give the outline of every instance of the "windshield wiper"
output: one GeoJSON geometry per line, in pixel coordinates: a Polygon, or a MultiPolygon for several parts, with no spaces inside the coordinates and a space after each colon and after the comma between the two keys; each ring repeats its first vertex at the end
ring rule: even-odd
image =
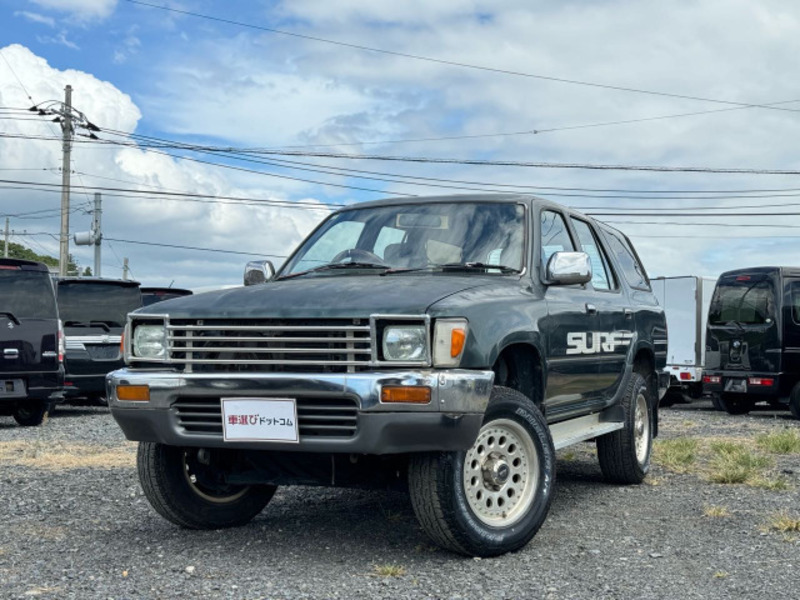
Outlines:
{"type": "MultiPolygon", "coordinates": [[[[88,321],[84,322],[76,321],[66,321],[64,324],[65,327],[93,327],[97,326],[103,328],[106,332],[110,331],[109,323],[102,321],[88,321]]],[[[110,323],[115,324],[114,321],[110,323]]]]}
{"type": "Polygon", "coordinates": [[[0,315],[4,315],[6,316],[13,322],[17,325],[18,325],[22,324],[20,322],[14,314],[8,311],[0,311],[0,315]]]}
{"type": "Polygon", "coordinates": [[[492,270],[497,270],[504,274],[511,274],[520,273],[521,270],[504,265],[484,263],[482,262],[464,262],[462,263],[444,263],[446,264],[436,265],[444,270],[481,270],[485,271],[492,270]]]}
{"type": "Polygon", "coordinates": [[[277,280],[285,280],[312,273],[333,270],[343,270],[355,268],[368,269],[377,269],[386,270],[390,268],[389,266],[385,264],[365,262],[348,262],[346,263],[331,263],[312,268],[307,270],[289,274],[278,277],[277,280]]]}

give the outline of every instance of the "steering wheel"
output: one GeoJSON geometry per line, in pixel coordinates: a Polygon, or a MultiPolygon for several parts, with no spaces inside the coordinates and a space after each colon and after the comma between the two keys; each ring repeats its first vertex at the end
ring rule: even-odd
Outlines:
{"type": "Polygon", "coordinates": [[[369,251],[362,249],[355,248],[351,249],[345,250],[335,255],[331,260],[333,264],[345,262],[346,258],[350,260],[346,262],[359,262],[376,263],[382,265],[386,265],[385,261],[375,254],[369,251]]]}

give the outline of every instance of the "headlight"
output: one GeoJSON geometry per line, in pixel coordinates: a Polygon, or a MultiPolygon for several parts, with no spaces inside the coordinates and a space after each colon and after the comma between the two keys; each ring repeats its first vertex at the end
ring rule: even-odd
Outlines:
{"type": "Polygon", "coordinates": [[[166,333],[166,328],[162,325],[140,325],[134,328],[132,352],[135,357],[155,359],[165,358],[167,350],[166,333]]]}
{"type": "Polygon", "coordinates": [[[388,326],[384,329],[382,346],[384,361],[409,361],[420,362],[428,360],[428,355],[426,329],[424,325],[404,325],[400,326],[388,326]]]}
{"type": "Polygon", "coordinates": [[[466,319],[437,319],[435,324],[433,349],[434,363],[434,367],[457,367],[460,363],[465,345],[468,328],[468,324],[466,319]]]}

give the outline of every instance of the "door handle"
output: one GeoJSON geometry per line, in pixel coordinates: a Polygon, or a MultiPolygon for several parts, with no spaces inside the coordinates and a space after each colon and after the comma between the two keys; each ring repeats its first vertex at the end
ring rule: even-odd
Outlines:
{"type": "Polygon", "coordinates": [[[587,314],[596,314],[597,310],[596,306],[590,303],[585,303],[585,307],[587,314]]]}
{"type": "Polygon", "coordinates": [[[628,308],[624,308],[623,313],[626,318],[630,318],[633,316],[633,312],[632,310],[628,308]]]}
{"type": "Polygon", "coordinates": [[[12,359],[18,358],[19,356],[19,350],[14,348],[6,348],[3,353],[5,358],[12,359]]]}

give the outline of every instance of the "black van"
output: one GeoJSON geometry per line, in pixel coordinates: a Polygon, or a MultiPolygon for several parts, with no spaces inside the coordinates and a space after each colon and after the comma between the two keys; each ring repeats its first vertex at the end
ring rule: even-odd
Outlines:
{"type": "Polygon", "coordinates": [[[122,367],[124,362],[120,347],[121,338],[128,313],[142,306],[139,281],[93,278],[62,278],[57,280],[57,293],[58,305],[66,336],[66,371],[64,389],[66,399],[81,398],[103,404],[105,393],[105,375],[109,372],[122,367]]]}
{"type": "Polygon", "coordinates": [[[705,391],[712,393],[716,406],[732,414],[748,413],[758,401],[766,401],[775,406],[789,406],[796,418],[800,418],[800,309],[800,268],[782,267],[758,267],[740,269],[723,273],[718,280],[709,310],[706,341],[706,367],[703,378],[705,391]]]}
{"type": "Polygon", "coordinates": [[[64,340],[59,319],[53,285],[47,266],[38,262],[18,259],[0,258],[0,414],[12,415],[20,425],[33,426],[41,424],[47,414],[61,397],[64,374],[63,360],[64,352],[64,340]]]}
{"type": "Polygon", "coordinates": [[[179,288],[165,287],[141,287],[142,301],[142,306],[148,306],[155,303],[179,297],[187,296],[194,294],[191,290],[179,288]]]}

